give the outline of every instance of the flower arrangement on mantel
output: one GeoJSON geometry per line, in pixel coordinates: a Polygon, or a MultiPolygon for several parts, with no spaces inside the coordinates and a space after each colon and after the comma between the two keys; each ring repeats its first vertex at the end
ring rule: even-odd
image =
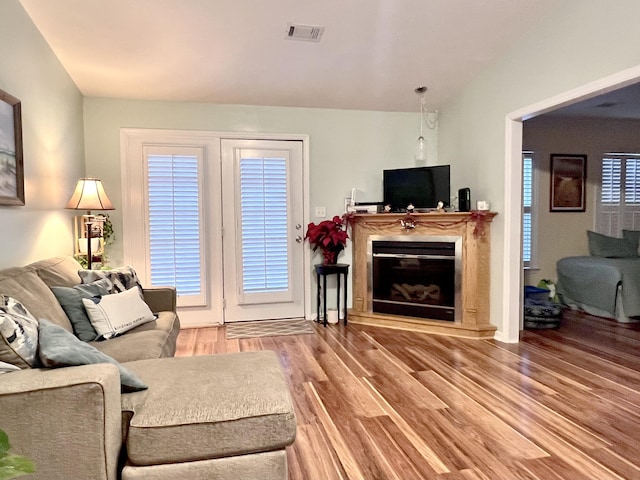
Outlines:
{"type": "Polygon", "coordinates": [[[326,265],[335,264],[338,256],[345,248],[347,240],[349,237],[346,230],[347,224],[347,219],[343,217],[335,216],[330,220],[325,220],[316,225],[313,221],[308,225],[305,239],[308,239],[313,251],[321,250],[323,257],[323,263],[326,265]]]}

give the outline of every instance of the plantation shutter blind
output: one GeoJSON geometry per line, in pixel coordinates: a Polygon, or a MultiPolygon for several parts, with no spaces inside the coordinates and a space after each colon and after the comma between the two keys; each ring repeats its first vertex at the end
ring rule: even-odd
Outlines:
{"type": "Polygon", "coordinates": [[[640,229],[640,154],[624,153],[607,153],[602,159],[600,192],[597,198],[596,231],[611,236],[620,236],[623,229],[640,229]]]}
{"type": "Polygon", "coordinates": [[[241,248],[241,290],[240,295],[244,302],[250,303],[252,294],[283,292],[289,291],[289,266],[288,223],[287,158],[258,158],[241,156],[239,164],[241,248]]]}
{"type": "Polygon", "coordinates": [[[522,192],[523,196],[522,235],[522,251],[523,263],[525,267],[531,267],[533,251],[532,238],[533,234],[532,217],[533,193],[533,159],[531,155],[527,153],[523,153],[523,188],[522,192]]]}
{"type": "Polygon", "coordinates": [[[621,198],[621,159],[611,158],[604,158],[602,163],[601,201],[603,205],[619,205],[621,198]]]}
{"type": "Polygon", "coordinates": [[[640,159],[634,158],[627,158],[625,164],[625,173],[624,194],[625,204],[630,205],[635,205],[640,204],[640,159]]]}
{"type": "Polygon", "coordinates": [[[203,153],[201,148],[189,147],[148,147],[145,155],[146,163],[146,173],[149,239],[150,279],[153,286],[174,286],[177,290],[179,306],[201,306],[206,304],[205,289],[203,239],[201,171],[203,153]]]}
{"type": "Polygon", "coordinates": [[[632,155],[628,155],[625,159],[624,180],[624,204],[622,216],[622,228],[632,230],[636,230],[640,229],[640,156],[636,154],[632,155]]]}

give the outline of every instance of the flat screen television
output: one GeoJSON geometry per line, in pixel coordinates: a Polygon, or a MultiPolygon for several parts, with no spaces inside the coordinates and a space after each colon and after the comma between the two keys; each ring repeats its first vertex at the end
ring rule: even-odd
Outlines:
{"type": "Polygon", "coordinates": [[[429,209],[436,208],[438,202],[442,201],[445,206],[449,206],[450,200],[450,165],[409,168],[387,170],[383,170],[383,196],[385,205],[390,205],[393,212],[404,212],[410,203],[417,209],[429,209]]]}

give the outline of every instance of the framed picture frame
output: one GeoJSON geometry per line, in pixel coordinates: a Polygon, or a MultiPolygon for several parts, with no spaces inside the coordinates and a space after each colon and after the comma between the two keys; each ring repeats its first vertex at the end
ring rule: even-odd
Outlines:
{"type": "Polygon", "coordinates": [[[25,205],[24,181],[21,103],[18,99],[1,90],[0,91],[0,205],[25,205]]]}
{"type": "Polygon", "coordinates": [[[550,168],[550,212],[584,212],[586,205],[586,175],[587,155],[561,154],[552,154],[550,168]]]}

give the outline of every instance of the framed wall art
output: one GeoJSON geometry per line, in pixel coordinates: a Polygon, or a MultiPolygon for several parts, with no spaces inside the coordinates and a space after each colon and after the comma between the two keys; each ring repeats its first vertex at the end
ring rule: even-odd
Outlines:
{"type": "Polygon", "coordinates": [[[586,203],[586,163],[587,159],[586,155],[558,154],[551,154],[550,185],[550,212],[584,212],[586,203]]]}
{"type": "Polygon", "coordinates": [[[0,205],[25,205],[22,133],[21,103],[18,99],[1,90],[0,91],[0,205]]]}

